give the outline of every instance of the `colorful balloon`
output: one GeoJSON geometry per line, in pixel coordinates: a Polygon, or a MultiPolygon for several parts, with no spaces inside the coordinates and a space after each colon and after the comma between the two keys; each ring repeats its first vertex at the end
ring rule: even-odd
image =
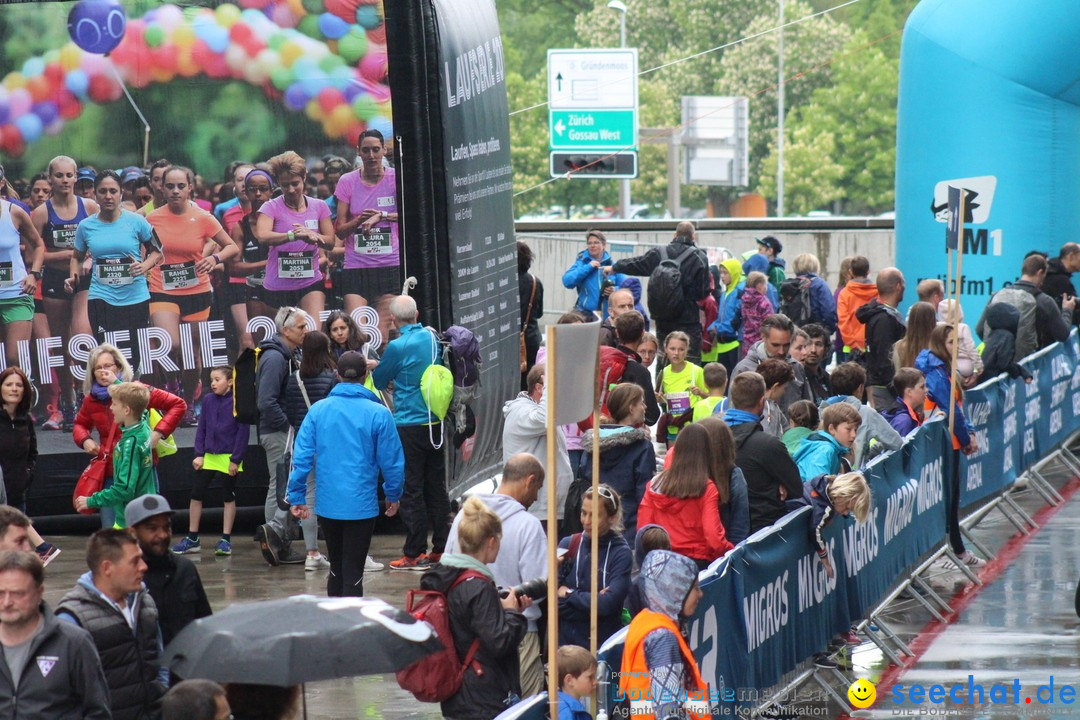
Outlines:
{"type": "Polygon", "coordinates": [[[75,68],[67,73],[65,80],[65,86],[69,92],[78,97],[85,97],[89,84],[89,78],[82,69],[75,68]]]}
{"type": "Polygon", "coordinates": [[[355,22],[366,30],[373,30],[383,22],[377,7],[372,5],[362,5],[356,9],[355,22]]]}
{"type": "Polygon", "coordinates": [[[338,41],[339,54],[345,61],[351,65],[355,65],[365,54],[368,46],[367,36],[355,30],[352,30],[338,41]]]}
{"type": "Polygon", "coordinates": [[[24,141],[31,143],[37,140],[42,133],[44,126],[39,117],[33,113],[27,113],[16,118],[13,124],[19,131],[24,141]]]}
{"type": "Polygon", "coordinates": [[[82,49],[92,53],[105,54],[115,48],[123,38],[126,26],[126,15],[123,6],[116,0],[80,0],[72,9],[68,16],[68,29],[71,39],[82,49]]]}
{"type": "Polygon", "coordinates": [[[329,13],[324,13],[318,16],[318,27],[323,36],[327,38],[337,40],[347,34],[350,28],[349,23],[333,14],[329,13]]]}

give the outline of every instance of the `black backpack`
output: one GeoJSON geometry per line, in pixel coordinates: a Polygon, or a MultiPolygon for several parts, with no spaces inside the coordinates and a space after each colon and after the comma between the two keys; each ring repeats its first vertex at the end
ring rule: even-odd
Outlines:
{"type": "Polygon", "coordinates": [[[784,281],[780,287],[780,303],[779,312],[785,315],[797,326],[802,326],[811,322],[811,301],[810,297],[811,277],[795,277],[784,281]]]}
{"type": "Polygon", "coordinates": [[[696,302],[696,298],[687,298],[684,290],[681,269],[682,262],[699,248],[689,246],[675,258],[668,257],[662,260],[650,275],[648,286],[648,309],[651,316],[658,320],[673,320],[682,316],[691,302],[696,302]]]}
{"type": "Polygon", "coordinates": [[[258,358],[262,350],[257,348],[245,348],[238,357],[234,365],[233,374],[233,413],[237,422],[255,425],[259,422],[256,381],[258,358]]]}

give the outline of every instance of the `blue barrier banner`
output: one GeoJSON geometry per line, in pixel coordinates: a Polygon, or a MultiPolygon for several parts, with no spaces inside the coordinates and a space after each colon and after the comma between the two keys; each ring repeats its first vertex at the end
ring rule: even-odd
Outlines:
{"type": "Polygon", "coordinates": [[[944,467],[943,454],[951,446],[943,420],[939,418],[927,423],[907,438],[901,450],[875,459],[864,472],[873,493],[872,513],[865,525],[850,520],[844,530],[844,570],[848,585],[849,612],[853,618],[862,618],[867,611],[919,557],[936,546],[945,533],[944,485],[948,470],[944,467]]]}
{"type": "MultiPolygon", "coordinates": [[[[1004,409],[1008,392],[1014,399],[1016,394],[1015,384],[1007,379],[988,383],[967,391],[964,400],[964,411],[974,429],[978,447],[977,451],[969,456],[961,456],[959,467],[961,498],[959,507],[963,508],[996,494],[1012,484],[1016,478],[1016,457],[1010,441],[1006,441],[1006,426],[1004,409]]],[[[1011,422],[1012,436],[1015,437],[1016,418],[1013,412],[1011,422]]]]}
{"type": "Polygon", "coordinates": [[[703,596],[688,627],[688,642],[693,649],[703,679],[710,685],[715,713],[724,716],[734,716],[739,705],[745,701],[756,699],[745,697],[746,688],[754,687],[749,681],[745,624],[737,621],[741,617],[739,596],[736,580],[736,568],[744,566],[744,547],[740,545],[698,577],[703,596]]]}
{"type": "Polygon", "coordinates": [[[743,561],[737,567],[736,583],[748,657],[748,687],[764,688],[773,684],[805,658],[825,649],[831,637],[850,626],[845,577],[842,532],[849,521],[838,518],[829,525],[823,534],[835,575],[829,579],[810,539],[810,508],[803,508],[786,516],[769,529],[760,531],[743,543],[743,561]]]}

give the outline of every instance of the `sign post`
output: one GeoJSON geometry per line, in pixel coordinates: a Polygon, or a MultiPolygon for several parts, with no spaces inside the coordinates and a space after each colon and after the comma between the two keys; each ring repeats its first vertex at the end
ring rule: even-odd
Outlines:
{"type": "Polygon", "coordinates": [[[598,179],[637,177],[638,113],[637,49],[552,49],[548,51],[548,96],[551,175],[598,179]]]}

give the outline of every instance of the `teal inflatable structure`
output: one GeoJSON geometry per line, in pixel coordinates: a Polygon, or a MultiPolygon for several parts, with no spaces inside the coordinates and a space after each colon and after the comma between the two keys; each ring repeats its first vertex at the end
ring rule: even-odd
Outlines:
{"type": "Polygon", "coordinates": [[[1063,243],[1077,240],[1080,224],[1080,6],[1077,0],[923,0],[910,15],[903,35],[899,90],[896,194],[896,259],[907,280],[906,306],[915,301],[915,282],[925,278],[946,278],[945,211],[948,185],[966,188],[969,198],[964,227],[964,262],[961,288],[965,319],[973,328],[991,293],[1017,278],[1023,257],[1031,250],[1044,250],[1054,257],[1063,243]]]}

